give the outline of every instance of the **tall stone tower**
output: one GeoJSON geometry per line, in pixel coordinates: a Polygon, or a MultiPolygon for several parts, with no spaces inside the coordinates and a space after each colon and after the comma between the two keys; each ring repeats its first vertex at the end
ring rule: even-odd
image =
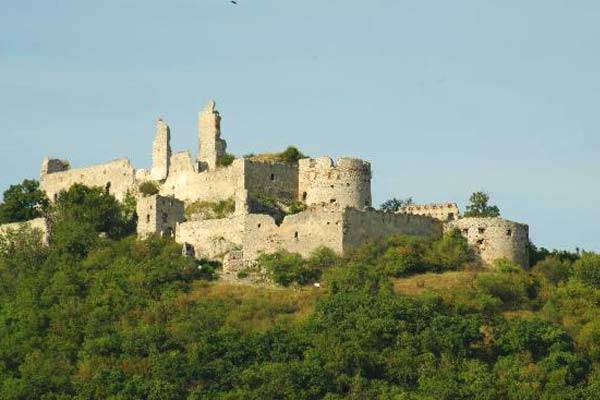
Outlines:
{"type": "Polygon", "coordinates": [[[157,121],[155,138],[153,144],[153,148],[152,161],[153,159],[151,174],[151,178],[158,181],[166,179],[168,176],[171,156],[170,137],[170,128],[162,119],[158,119],[157,121]]]}
{"type": "Polygon", "coordinates": [[[198,154],[199,170],[214,170],[217,166],[217,159],[225,154],[226,148],[226,141],[221,138],[220,124],[221,118],[218,111],[215,108],[215,103],[212,99],[205,109],[199,113],[199,150],[198,154]]]}

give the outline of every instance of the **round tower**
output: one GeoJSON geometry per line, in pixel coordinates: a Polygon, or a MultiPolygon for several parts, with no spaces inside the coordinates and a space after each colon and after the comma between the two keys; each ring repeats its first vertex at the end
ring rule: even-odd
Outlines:
{"type": "Polygon", "coordinates": [[[473,248],[484,263],[492,265],[495,260],[503,258],[520,265],[525,268],[529,268],[529,246],[528,225],[506,220],[501,218],[484,218],[470,217],[448,222],[444,225],[444,231],[450,231],[454,229],[459,229],[462,234],[473,248]]]}
{"type": "Polygon", "coordinates": [[[371,206],[371,170],[370,163],[359,159],[347,158],[339,158],[335,164],[330,157],[322,157],[314,159],[299,159],[299,200],[308,205],[323,204],[333,204],[342,207],[350,207],[361,209],[371,206]]]}

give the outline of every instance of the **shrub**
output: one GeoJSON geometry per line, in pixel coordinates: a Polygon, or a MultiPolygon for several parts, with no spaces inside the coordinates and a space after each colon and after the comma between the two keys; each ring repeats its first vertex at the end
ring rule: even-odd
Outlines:
{"type": "Polygon", "coordinates": [[[573,266],[574,276],[581,281],[589,285],[596,287],[600,287],[600,255],[592,252],[583,252],[579,260],[576,261],[573,266]]]}
{"type": "Polygon", "coordinates": [[[288,214],[296,214],[306,210],[306,205],[303,203],[299,201],[295,201],[291,203],[288,208],[288,214]]]}
{"type": "Polygon", "coordinates": [[[566,259],[562,259],[554,255],[552,255],[545,258],[534,266],[532,270],[535,273],[545,277],[550,282],[555,285],[561,282],[568,280],[573,275],[573,262],[566,259]]]}
{"type": "Polygon", "coordinates": [[[289,146],[281,153],[280,154],[280,160],[287,163],[295,163],[299,160],[306,157],[306,156],[295,147],[293,146],[289,146]]]}
{"type": "Polygon", "coordinates": [[[472,251],[468,244],[466,239],[461,235],[459,230],[454,230],[444,235],[441,239],[432,242],[431,246],[426,252],[424,258],[426,263],[430,265],[432,270],[439,272],[446,270],[454,270],[458,269],[473,259],[472,251]]]}
{"type": "MultiPolygon", "coordinates": [[[[260,266],[264,267],[275,282],[283,286],[288,286],[293,283],[304,285],[317,281],[321,276],[322,272],[321,269],[313,267],[297,253],[291,253],[284,250],[271,254],[264,254],[259,257],[257,261],[260,266]]],[[[319,260],[319,256],[315,256],[315,260],[319,260]]]]}
{"type": "Polygon", "coordinates": [[[512,262],[505,258],[502,258],[494,260],[494,265],[497,270],[504,273],[517,273],[522,271],[522,270],[521,266],[512,262]]]}
{"type": "Polygon", "coordinates": [[[157,183],[152,181],[144,181],[139,187],[139,191],[145,196],[150,196],[155,195],[159,193],[159,188],[157,183]]]}
{"type": "Polygon", "coordinates": [[[225,167],[231,165],[235,159],[235,156],[231,154],[227,153],[226,153],[221,156],[217,158],[217,164],[218,166],[225,167]]]}

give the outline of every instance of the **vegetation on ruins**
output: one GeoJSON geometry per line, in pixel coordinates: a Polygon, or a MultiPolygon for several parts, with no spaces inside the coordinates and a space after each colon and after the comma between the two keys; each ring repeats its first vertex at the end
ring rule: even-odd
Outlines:
{"type": "Polygon", "coordinates": [[[392,198],[386,201],[380,205],[380,209],[384,211],[384,212],[395,213],[399,211],[402,208],[413,204],[413,199],[411,197],[404,199],[392,198]]]}
{"type": "Polygon", "coordinates": [[[39,181],[25,179],[22,183],[10,186],[3,194],[3,201],[0,205],[0,224],[25,221],[42,216],[48,207],[49,203],[45,193],[40,188],[39,181]]]}
{"type": "Polygon", "coordinates": [[[235,159],[235,155],[229,153],[225,153],[217,158],[217,165],[221,167],[225,167],[231,165],[235,159]]]}
{"type": "Polygon", "coordinates": [[[460,235],[454,231],[439,239],[398,236],[367,243],[342,258],[324,248],[305,259],[288,252],[261,258],[262,264],[284,288],[254,287],[220,282],[213,266],[181,255],[181,247],[169,239],[154,237],[138,241],[127,228],[129,210],[102,189],[77,185],[60,195],[49,211],[54,224],[50,246],[42,246],[40,233],[25,227],[0,235],[0,399],[234,399],[489,399],[526,400],[549,399],[598,399],[600,387],[600,255],[589,252],[550,251],[533,247],[535,266],[527,272],[505,260],[497,261],[497,269],[479,269],[460,235]]]}
{"type": "Polygon", "coordinates": [[[216,202],[206,201],[196,201],[188,205],[185,210],[186,218],[191,219],[196,214],[201,214],[203,219],[219,219],[228,217],[235,212],[235,202],[233,198],[222,200],[216,202]]]}
{"type": "Polygon", "coordinates": [[[490,197],[488,193],[481,191],[472,194],[469,200],[469,203],[466,208],[466,212],[464,213],[464,217],[500,217],[500,211],[497,206],[488,204],[490,197]]]}
{"type": "Polygon", "coordinates": [[[159,187],[157,183],[153,181],[146,181],[141,184],[140,183],[139,189],[140,193],[145,196],[150,196],[155,195],[159,193],[159,187]]]}
{"type": "Polygon", "coordinates": [[[307,158],[307,156],[300,151],[297,147],[293,146],[288,146],[284,151],[277,153],[269,153],[253,154],[253,153],[245,155],[244,157],[254,161],[267,162],[282,162],[292,164],[296,163],[303,158],[307,158]]]}

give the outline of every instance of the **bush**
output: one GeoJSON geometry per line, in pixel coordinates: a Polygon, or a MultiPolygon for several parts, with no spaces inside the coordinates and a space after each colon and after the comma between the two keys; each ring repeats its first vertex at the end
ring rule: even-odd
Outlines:
{"type": "Polygon", "coordinates": [[[231,154],[227,153],[226,153],[221,156],[217,158],[217,165],[221,167],[225,167],[231,165],[235,159],[235,156],[231,154]]]}
{"type": "Polygon", "coordinates": [[[430,265],[432,270],[438,272],[448,270],[456,270],[460,268],[466,263],[473,259],[472,251],[466,239],[461,235],[459,230],[453,230],[431,244],[431,246],[426,252],[424,256],[425,262],[430,265]]]}
{"type": "Polygon", "coordinates": [[[264,254],[259,257],[257,261],[259,265],[267,270],[268,274],[272,277],[273,281],[283,286],[288,286],[293,283],[304,285],[318,281],[322,274],[322,269],[323,265],[316,265],[321,263],[326,264],[331,263],[332,257],[327,251],[320,249],[311,258],[313,262],[305,260],[297,253],[291,253],[283,250],[272,254],[264,254]]]}
{"type": "Polygon", "coordinates": [[[155,195],[159,193],[159,187],[157,183],[152,181],[144,181],[139,187],[139,192],[145,196],[150,196],[155,195]]]}
{"type": "Polygon", "coordinates": [[[573,267],[575,279],[576,278],[589,285],[600,288],[600,255],[592,252],[583,252],[580,258],[574,263],[573,267]]]}
{"type": "Polygon", "coordinates": [[[517,273],[522,271],[522,267],[519,265],[512,262],[505,258],[502,258],[494,260],[494,265],[497,270],[504,273],[517,273]]]}
{"type": "Polygon", "coordinates": [[[532,270],[534,273],[545,277],[550,282],[555,285],[561,282],[568,280],[573,274],[573,262],[566,259],[562,259],[554,255],[552,255],[545,258],[534,266],[532,270]]]}

